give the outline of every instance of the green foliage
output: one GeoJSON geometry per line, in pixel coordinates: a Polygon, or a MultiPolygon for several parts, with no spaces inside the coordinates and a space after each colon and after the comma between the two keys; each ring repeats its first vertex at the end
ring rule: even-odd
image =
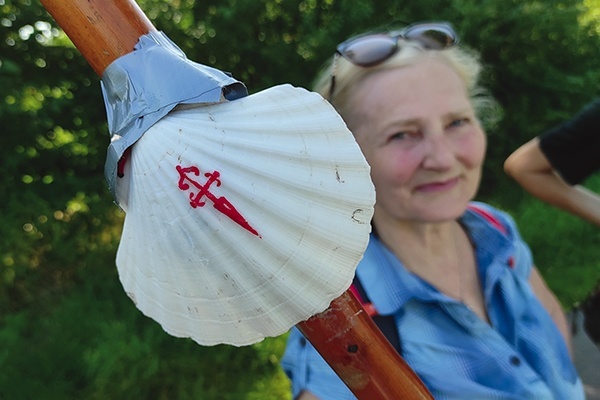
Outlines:
{"type": "MultiPolygon", "coordinates": [[[[3,207],[0,223],[0,398],[91,399],[289,399],[288,383],[278,365],[286,337],[274,338],[246,348],[199,346],[189,340],[169,337],[157,324],[140,314],[124,294],[115,271],[114,259],[123,217],[107,191],[102,173],[108,137],[98,77],[36,0],[0,0],[0,118],[2,122],[0,178],[3,207]]],[[[598,0],[430,0],[426,2],[374,0],[219,0],[139,0],[139,4],[159,29],[165,32],[193,60],[231,72],[254,92],[283,82],[310,88],[314,75],[339,42],[353,34],[393,22],[444,19],[454,23],[464,43],[480,52],[487,69],[483,79],[504,110],[502,120],[489,134],[488,160],[481,195],[512,213],[533,250],[536,263],[566,308],[581,299],[599,278],[598,229],[528,197],[501,173],[502,160],[516,147],[557,122],[567,118],[598,93],[600,78],[596,52],[599,47],[600,7],[598,0]]],[[[600,190],[600,182],[593,180],[590,187],[600,190]]]]}
{"type": "Polygon", "coordinates": [[[88,268],[75,278],[76,287],[60,298],[35,301],[33,306],[5,317],[0,325],[0,342],[4,344],[0,350],[0,398],[15,399],[34,399],[43,394],[44,399],[173,399],[284,399],[289,397],[289,387],[279,368],[279,358],[283,352],[284,338],[270,339],[253,346],[238,348],[229,346],[201,347],[189,340],[170,337],[154,322],[138,312],[122,290],[114,269],[106,268],[112,264],[112,256],[107,253],[102,260],[97,260],[98,266],[88,268]]]}

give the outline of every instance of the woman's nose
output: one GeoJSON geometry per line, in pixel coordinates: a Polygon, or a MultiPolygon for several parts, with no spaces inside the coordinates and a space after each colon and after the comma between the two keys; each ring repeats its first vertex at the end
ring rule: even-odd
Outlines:
{"type": "Polygon", "coordinates": [[[428,136],[425,142],[425,147],[423,163],[423,167],[427,169],[442,170],[450,168],[453,164],[454,160],[454,155],[452,147],[447,138],[443,133],[428,136]]]}

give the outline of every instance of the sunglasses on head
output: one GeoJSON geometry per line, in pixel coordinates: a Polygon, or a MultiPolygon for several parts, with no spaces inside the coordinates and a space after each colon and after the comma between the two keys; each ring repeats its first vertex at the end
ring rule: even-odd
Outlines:
{"type": "Polygon", "coordinates": [[[416,42],[426,49],[440,50],[455,46],[459,40],[457,34],[449,23],[443,22],[414,23],[401,30],[384,33],[374,33],[356,36],[348,39],[337,46],[333,64],[329,98],[333,95],[335,83],[335,68],[338,58],[342,57],[354,64],[361,67],[371,67],[382,63],[397,53],[400,48],[399,41],[403,40],[416,42]]]}

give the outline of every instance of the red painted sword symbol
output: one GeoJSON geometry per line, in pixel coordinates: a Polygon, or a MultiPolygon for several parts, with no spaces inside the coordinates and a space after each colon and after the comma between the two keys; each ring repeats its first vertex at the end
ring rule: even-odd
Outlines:
{"type": "Polygon", "coordinates": [[[216,197],[213,193],[209,191],[210,186],[215,183],[217,187],[221,186],[220,173],[216,171],[203,174],[209,180],[203,185],[189,177],[189,173],[199,177],[200,173],[199,168],[192,166],[184,168],[177,164],[176,168],[179,174],[179,178],[178,187],[184,191],[190,189],[190,184],[199,190],[197,193],[189,192],[190,203],[191,207],[195,208],[202,207],[207,203],[203,201],[204,197],[213,202],[214,208],[224,214],[232,220],[256,236],[261,237],[258,233],[237,210],[224,196],[216,197]]]}

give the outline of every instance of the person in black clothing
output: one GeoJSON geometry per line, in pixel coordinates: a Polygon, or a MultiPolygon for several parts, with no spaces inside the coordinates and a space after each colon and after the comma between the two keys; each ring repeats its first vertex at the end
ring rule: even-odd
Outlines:
{"type": "Polygon", "coordinates": [[[541,200],[600,226],[600,195],[589,190],[580,185],[585,179],[600,169],[600,97],[585,107],[571,119],[549,130],[521,146],[508,157],[504,164],[504,171],[518,182],[526,190],[541,200]]]}

